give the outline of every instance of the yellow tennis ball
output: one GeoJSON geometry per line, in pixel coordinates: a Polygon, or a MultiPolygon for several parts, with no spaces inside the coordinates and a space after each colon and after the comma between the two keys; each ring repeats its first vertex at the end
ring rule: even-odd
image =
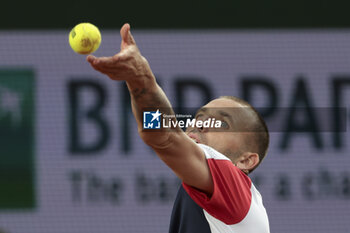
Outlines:
{"type": "Polygon", "coordinates": [[[69,43],[71,47],[76,53],[83,54],[89,54],[94,52],[99,48],[101,41],[101,35],[99,30],[97,27],[90,23],[80,23],[73,28],[69,34],[69,43]]]}

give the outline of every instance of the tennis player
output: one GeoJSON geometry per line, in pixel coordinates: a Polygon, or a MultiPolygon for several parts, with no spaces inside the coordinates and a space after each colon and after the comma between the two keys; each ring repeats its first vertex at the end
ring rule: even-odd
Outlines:
{"type": "Polygon", "coordinates": [[[137,122],[139,134],[143,141],[153,149],[160,159],[164,161],[182,181],[174,206],[170,224],[169,233],[269,233],[268,217],[260,194],[248,176],[260,163],[266,155],[269,142],[268,130],[264,122],[257,112],[246,102],[235,97],[223,97],[213,100],[201,108],[196,115],[196,119],[206,119],[210,117],[221,120],[222,126],[220,130],[213,131],[202,127],[190,127],[184,132],[179,128],[148,131],[143,130],[142,109],[152,107],[156,109],[167,107],[171,109],[171,105],[165,94],[158,84],[146,59],[142,56],[130,31],[130,24],[125,24],[120,31],[122,39],[120,52],[111,57],[95,57],[90,55],[86,58],[94,69],[106,75],[112,80],[125,81],[130,92],[133,113],[137,122]],[[234,111],[240,109],[245,111],[234,111]]]}

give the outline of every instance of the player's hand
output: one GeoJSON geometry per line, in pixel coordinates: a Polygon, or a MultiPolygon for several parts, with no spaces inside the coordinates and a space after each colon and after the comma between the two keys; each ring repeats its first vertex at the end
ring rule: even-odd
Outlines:
{"type": "Polygon", "coordinates": [[[120,31],[121,37],[122,38],[121,45],[121,51],[115,55],[111,57],[95,57],[91,55],[87,56],[87,60],[91,65],[94,69],[108,76],[113,80],[124,80],[128,82],[137,82],[141,79],[153,76],[152,72],[146,59],[142,56],[130,31],[130,24],[124,24],[120,31]]]}

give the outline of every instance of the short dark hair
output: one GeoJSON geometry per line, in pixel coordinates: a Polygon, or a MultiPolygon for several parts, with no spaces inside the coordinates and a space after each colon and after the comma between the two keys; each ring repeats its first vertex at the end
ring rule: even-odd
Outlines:
{"type": "Polygon", "coordinates": [[[253,116],[255,117],[255,121],[254,122],[251,126],[249,130],[250,132],[254,132],[254,133],[251,139],[250,137],[249,143],[253,142],[255,148],[253,152],[257,153],[259,157],[259,162],[255,167],[250,170],[249,171],[250,174],[255,168],[259,166],[262,161],[265,157],[267,153],[269,144],[269,135],[268,128],[265,122],[261,116],[255,108],[246,101],[234,96],[222,96],[219,98],[229,99],[234,101],[246,107],[253,112],[253,116]]]}

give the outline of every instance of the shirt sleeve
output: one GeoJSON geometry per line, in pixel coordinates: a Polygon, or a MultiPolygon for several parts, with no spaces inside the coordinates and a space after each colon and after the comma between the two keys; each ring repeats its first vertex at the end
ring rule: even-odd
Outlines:
{"type": "Polygon", "coordinates": [[[231,225],[242,221],[247,214],[250,208],[252,198],[251,195],[251,179],[239,169],[225,156],[210,147],[200,144],[198,145],[204,150],[213,180],[214,184],[214,190],[212,196],[208,197],[206,194],[195,188],[184,183],[182,184],[184,188],[189,195],[197,204],[211,215],[226,224],[231,225]]]}

